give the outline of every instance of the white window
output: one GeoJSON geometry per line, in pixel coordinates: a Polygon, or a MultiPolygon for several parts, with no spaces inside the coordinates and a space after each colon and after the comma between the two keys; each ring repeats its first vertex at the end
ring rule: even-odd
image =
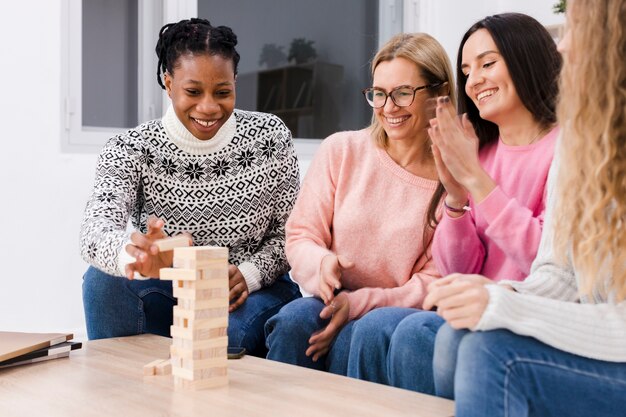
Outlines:
{"type": "Polygon", "coordinates": [[[166,21],[177,20],[196,14],[195,0],[62,0],[62,103],[61,108],[62,148],[64,152],[98,152],[108,138],[143,121],[161,117],[163,109],[164,96],[156,81],[157,58],[154,49],[159,30],[166,21]]]}
{"type": "Polygon", "coordinates": [[[168,100],[156,81],[157,58],[154,50],[159,30],[163,24],[194,16],[207,17],[213,24],[231,26],[239,38],[238,49],[242,57],[238,77],[238,108],[274,112],[284,119],[297,138],[322,138],[337,130],[358,129],[368,125],[372,110],[365,104],[360,90],[370,84],[368,63],[380,43],[402,30],[402,0],[233,0],[226,2],[222,0],[62,0],[63,31],[62,72],[62,149],[66,152],[98,152],[108,138],[144,121],[161,117],[168,100]],[[291,44],[299,38],[314,46],[316,56],[302,62],[288,61],[291,44]],[[265,45],[273,46],[284,54],[275,62],[260,57],[265,45]]]}

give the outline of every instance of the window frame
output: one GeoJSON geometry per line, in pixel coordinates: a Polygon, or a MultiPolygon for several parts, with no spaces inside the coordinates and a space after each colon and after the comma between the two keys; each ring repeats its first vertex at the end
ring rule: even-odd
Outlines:
{"type": "MultiPolygon", "coordinates": [[[[98,153],[109,138],[118,133],[124,128],[90,127],[82,125],[82,8],[83,0],[61,0],[61,104],[61,150],[65,153],[98,153]]],[[[197,0],[138,0],[138,120],[142,121],[154,119],[165,112],[169,103],[166,93],[155,82],[155,70],[157,63],[157,58],[154,53],[154,33],[165,23],[196,16],[198,12],[197,0]]],[[[405,0],[379,0],[379,42],[384,42],[394,34],[402,30],[402,5],[405,0]],[[390,19],[389,10],[394,12],[390,19]]],[[[305,140],[319,143],[322,139],[305,140]]],[[[308,153],[314,151],[307,148],[308,153]]]]}
{"type": "MultiPolygon", "coordinates": [[[[97,153],[110,137],[120,132],[124,128],[90,127],[82,125],[82,0],[61,0],[61,103],[61,151],[67,153],[97,153]]],[[[166,22],[179,20],[197,14],[197,0],[138,0],[138,120],[150,120],[163,113],[167,107],[167,97],[155,81],[155,70],[157,63],[157,58],[154,52],[154,34],[166,22]]]]}

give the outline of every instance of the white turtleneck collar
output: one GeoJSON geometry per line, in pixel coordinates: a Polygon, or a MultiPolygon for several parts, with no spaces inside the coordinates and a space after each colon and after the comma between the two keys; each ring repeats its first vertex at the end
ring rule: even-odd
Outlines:
{"type": "Polygon", "coordinates": [[[201,140],[197,138],[190,132],[187,129],[178,118],[171,104],[162,119],[163,126],[170,140],[183,150],[189,153],[198,155],[215,153],[227,146],[232,140],[236,131],[236,119],[234,111],[221,128],[217,132],[214,137],[209,140],[201,140]]]}

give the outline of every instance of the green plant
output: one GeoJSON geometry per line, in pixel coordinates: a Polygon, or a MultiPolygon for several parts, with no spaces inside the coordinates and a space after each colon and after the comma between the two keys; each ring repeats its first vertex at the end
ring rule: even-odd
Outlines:
{"type": "Polygon", "coordinates": [[[553,7],[553,12],[556,14],[565,13],[566,9],[566,1],[568,0],[559,0],[558,3],[554,4],[553,7]]]}
{"type": "Polygon", "coordinates": [[[287,58],[283,50],[284,48],[283,46],[279,46],[269,43],[271,44],[264,44],[260,54],[259,61],[259,66],[266,64],[268,68],[274,67],[286,62],[287,58]]]}
{"type": "Polygon", "coordinates": [[[314,41],[303,38],[294,38],[291,43],[289,49],[288,60],[291,61],[292,59],[297,63],[303,63],[308,62],[313,60],[317,57],[317,53],[314,47],[313,48],[314,41]]]}

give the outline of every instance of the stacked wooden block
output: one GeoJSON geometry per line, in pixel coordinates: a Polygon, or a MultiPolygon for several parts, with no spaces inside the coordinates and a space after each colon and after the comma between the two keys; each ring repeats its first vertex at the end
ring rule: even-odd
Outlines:
{"type": "Polygon", "coordinates": [[[203,246],[205,247],[174,247],[173,268],[164,268],[160,270],[160,279],[173,281],[173,295],[179,300],[173,311],[173,326],[171,326],[172,345],[170,349],[172,370],[176,386],[187,388],[200,389],[224,385],[228,384],[227,367],[227,351],[228,339],[227,335],[229,296],[228,273],[228,248],[203,246]]]}

